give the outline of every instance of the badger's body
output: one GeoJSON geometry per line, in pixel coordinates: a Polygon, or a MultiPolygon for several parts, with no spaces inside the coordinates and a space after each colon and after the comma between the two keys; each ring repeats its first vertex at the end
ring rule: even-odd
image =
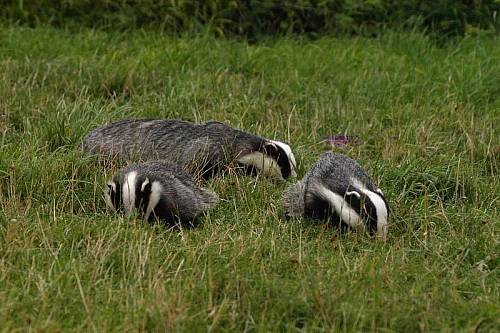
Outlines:
{"type": "Polygon", "coordinates": [[[377,233],[382,239],[386,238],[388,226],[389,207],[383,193],[375,184],[371,178],[356,161],[342,154],[327,152],[321,155],[319,159],[306,174],[303,179],[288,188],[285,192],[283,198],[283,203],[287,217],[297,217],[302,216],[320,219],[328,219],[335,223],[341,223],[355,229],[366,229],[371,233],[377,233]]]}
{"type": "Polygon", "coordinates": [[[84,138],[82,146],[83,151],[92,154],[97,154],[107,158],[117,158],[133,162],[153,160],[165,160],[173,162],[197,174],[207,177],[234,163],[249,169],[256,169],[268,174],[283,178],[290,176],[295,176],[295,159],[289,146],[281,142],[269,140],[231,127],[221,122],[213,121],[199,124],[178,120],[124,120],[99,127],[91,132],[84,138]]]}
{"type": "Polygon", "coordinates": [[[167,162],[157,161],[144,162],[146,163],[130,165],[121,169],[106,185],[105,194],[106,205],[113,212],[123,212],[128,216],[136,212],[147,220],[153,220],[157,218],[169,224],[174,224],[179,221],[192,223],[203,213],[213,208],[218,201],[217,195],[211,191],[200,187],[194,182],[191,175],[176,165],[167,162]]]}

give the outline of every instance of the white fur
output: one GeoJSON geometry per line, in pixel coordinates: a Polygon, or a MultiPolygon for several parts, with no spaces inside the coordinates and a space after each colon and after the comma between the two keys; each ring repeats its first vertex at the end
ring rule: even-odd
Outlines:
{"type": "Polygon", "coordinates": [[[144,182],[143,182],[141,187],[141,191],[142,193],[149,182],[150,182],[148,178],[146,178],[144,182]]]}
{"type": "Polygon", "coordinates": [[[358,192],[354,191],[348,191],[344,194],[349,195],[355,195],[359,200],[361,196],[358,192]]]}
{"type": "Polygon", "coordinates": [[[388,229],[388,214],[387,207],[382,197],[382,191],[379,189],[375,192],[368,190],[364,184],[358,179],[352,178],[351,181],[354,187],[355,187],[369,198],[374,205],[376,210],[377,216],[377,232],[378,236],[385,240],[386,240],[388,229]]]}
{"type": "Polygon", "coordinates": [[[145,214],[145,220],[148,220],[151,213],[155,207],[156,207],[160,200],[161,196],[162,188],[160,182],[156,181],[155,180],[152,184],[150,198],[149,196],[149,200],[145,214]]]}
{"type": "Polygon", "coordinates": [[[353,209],[349,205],[342,196],[328,189],[322,185],[316,185],[316,194],[322,198],[330,203],[342,220],[346,223],[351,227],[358,230],[364,228],[364,224],[359,214],[353,209]]]}
{"type": "Polygon", "coordinates": [[[374,205],[376,209],[377,213],[377,230],[378,236],[385,240],[387,236],[388,226],[388,213],[386,205],[384,201],[379,194],[368,190],[363,190],[364,194],[368,196],[374,205]]]}
{"type": "Polygon", "coordinates": [[[276,161],[272,158],[260,152],[253,152],[253,153],[245,155],[241,157],[236,160],[240,163],[247,165],[253,166],[260,170],[263,174],[271,176],[278,176],[281,178],[283,178],[279,167],[276,161]]]}
{"type": "Polygon", "coordinates": [[[125,211],[127,216],[130,216],[135,206],[135,193],[137,174],[136,170],[126,174],[125,179],[122,186],[122,200],[124,205],[125,211]]]}
{"type": "Polygon", "coordinates": [[[280,147],[284,150],[287,155],[289,162],[290,162],[291,174],[292,177],[296,177],[297,175],[295,170],[296,166],[296,161],[293,153],[290,146],[288,144],[278,141],[270,140],[271,142],[280,147]]]}
{"type": "Polygon", "coordinates": [[[105,201],[107,208],[113,212],[116,212],[116,209],[113,204],[111,198],[110,194],[110,190],[108,186],[111,186],[113,191],[117,192],[116,191],[116,185],[114,181],[108,181],[106,184],[106,188],[104,192],[105,201]]]}

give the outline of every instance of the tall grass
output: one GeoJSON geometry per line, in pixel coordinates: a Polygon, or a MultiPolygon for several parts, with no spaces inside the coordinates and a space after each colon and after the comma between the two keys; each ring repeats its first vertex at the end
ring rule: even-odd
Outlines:
{"type": "Polygon", "coordinates": [[[32,26],[43,24],[74,29],[82,26],[106,29],[122,29],[127,30],[139,27],[153,27],[169,33],[180,33],[198,31],[207,29],[219,36],[241,36],[251,39],[257,39],[263,35],[306,34],[313,37],[324,34],[341,33],[368,35],[378,34],[385,29],[415,29],[435,33],[440,36],[460,35],[482,33],[498,33],[500,4],[495,0],[468,1],[460,0],[451,1],[411,0],[402,1],[384,0],[298,0],[201,1],[185,0],[181,1],[159,0],[128,1],[124,0],[91,1],[85,0],[42,0],[34,1],[0,0],[0,19],[32,26]]]}
{"type": "Polygon", "coordinates": [[[376,39],[323,38],[313,41],[280,39],[255,45],[206,37],[172,38],[148,30],[115,34],[83,29],[78,35],[48,28],[6,27],[0,31],[0,324],[4,331],[27,330],[65,331],[74,330],[109,331],[139,330],[218,331],[494,331],[499,329],[499,176],[500,70],[498,41],[492,38],[466,38],[441,48],[421,34],[386,34],[376,39]],[[235,175],[215,179],[206,184],[220,195],[222,201],[194,230],[171,230],[105,213],[102,186],[111,173],[80,154],[79,141],[92,128],[111,121],[133,117],[180,118],[195,121],[217,119],[260,135],[290,142],[299,161],[299,178],[326,147],[318,143],[324,135],[343,133],[359,136],[363,144],[337,149],[355,158],[372,173],[386,194],[393,210],[387,244],[356,233],[341,234],[325,223],[307,220],[285,221],[279,200],[288,183],[235,175]]]}

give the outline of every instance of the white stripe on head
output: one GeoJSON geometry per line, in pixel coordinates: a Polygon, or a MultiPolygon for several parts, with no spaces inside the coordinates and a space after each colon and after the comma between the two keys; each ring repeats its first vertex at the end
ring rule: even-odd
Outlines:
{"type": "Polygon", "coordinates": [[[293,153],[290,146],[288,144],[278,141],[270,140],[271,142],[280,147],[284,150],[290,163],[290,169],[291,171],[290,176],[295,177],[297,176],[295,169],[296,169],[296,161],[293,153]]]}
{"type": "Polygon", "coordinates": [[[368,197],[375,207],[377,216],[377,232],[378,236],[384,240],[386,240],[388,229],[388,213],[387,206],[385,202],[382,197],[383,196],[382,191],[378,189],[374,192],[367,189],[365,185],[359,180],[355,178],[351,178],[351,182],[357,189],[368,197]]]}
{"type": "Polygon", "coordinates": [[[116,192],[116,183],[113,181],[108,181],[106,184],[106,189],[105,187],[104,195],[106,206],[110,211],[115,212],[116,212],[116,206],[115,208],[111,199],[111,191],[116,192]]]}
{"type": "Polygon", "coordinates": [[[142,184],[141,188],[141,192],[143,192],[148,183],[150,182],[148,178],[146,178],[142,184]]]}
{"type": "Polygon", "coordinates": [[[267,155],[260,152],[254,152],[244,155],[237,159],[238,162],[249,166],[253,166],[260,170],[264,175],[269,176],[277,176],[283,178],[277,161],[267,155]]]}
{"type": "Polygon", "coordinates": [[[364,224],[360,216],[347,202],[344,197],[328,189],[322,185],[317,185],[315,193],[320,197],[330,203],[330,204],[334,209],[341,219],[347,224],[354,229],[359,230],[364,228],[364,224]]]}
{"type": "Polygon", "coordinates": [[[348,191],[344,194],[349,195],[353,195],[357,197],[359,200],[361,197],[361,195],[356,191],[348,191]]]}
{"type": "Polygon", "coordinates": [[[375,207],[377,215],[377,232],[378,236],[385,240],[386,240],[388,229],[388,214],[387,207],[385,202],[382,198],[380,194],[367,190],[362,190],[365,195],[368,196],[371,201],[375,207]]]}
{"type": "Polygon", "coordinates": [[[122,200],[124,205],[126,216],[130,216],[135,206],[135,192],[137,175],[137,171],[133,171],[126,174],[124,181],[122,185],[122,200]]]}
{"type": "Polygon", "coordinates": [[[156,181],[155,180],[152,184],[151,188],[151,192],[145,214],[145,220],[148,220],[151,213],[155,207],[156,207],[160,200],[161,196],[162,188],[160,182],[156,181]]]}

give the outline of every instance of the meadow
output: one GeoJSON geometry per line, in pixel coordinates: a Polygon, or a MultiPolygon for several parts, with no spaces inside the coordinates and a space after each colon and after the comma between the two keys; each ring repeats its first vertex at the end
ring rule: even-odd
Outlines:
{"type": "Polygon", "coordinates": [[[153,31],[107,32],[89,29],[73,32],[44,27],[33,29],[11,25],[1,25],[0,38],[0,331],[84,331],[107,332],[140,331],[270,331],[487,332],[500,330],[499,256],[500,222],[500,44],[497,37],[465,37],[438,44],[420,33],[385,33],[376,38],[269,38],[252,45],[236,39],[219,39],[205,35],[173,37],[153,31]],[[107,122],[131,118],[175,118],[199,122],[214,119],[262,136],[289,142],[294,150],[300,178],[323,151],[331,149],[320,142],[323,137],[337,133],[359,136],[361,144],[332,148],[353,157],[371,173],[385,193],[392,208],[388,238],[385,243],[360,233],[341,234],[325,222],[302,219],[286,221],[280,201],[283,190],[293,182],[231,174],[209,181],[207,186],[219,194],[222,202],[194,229],[171,229],[106,213],[102,186],[112,173],[79,152],[80,139],[90,130],[107,122]]]}

